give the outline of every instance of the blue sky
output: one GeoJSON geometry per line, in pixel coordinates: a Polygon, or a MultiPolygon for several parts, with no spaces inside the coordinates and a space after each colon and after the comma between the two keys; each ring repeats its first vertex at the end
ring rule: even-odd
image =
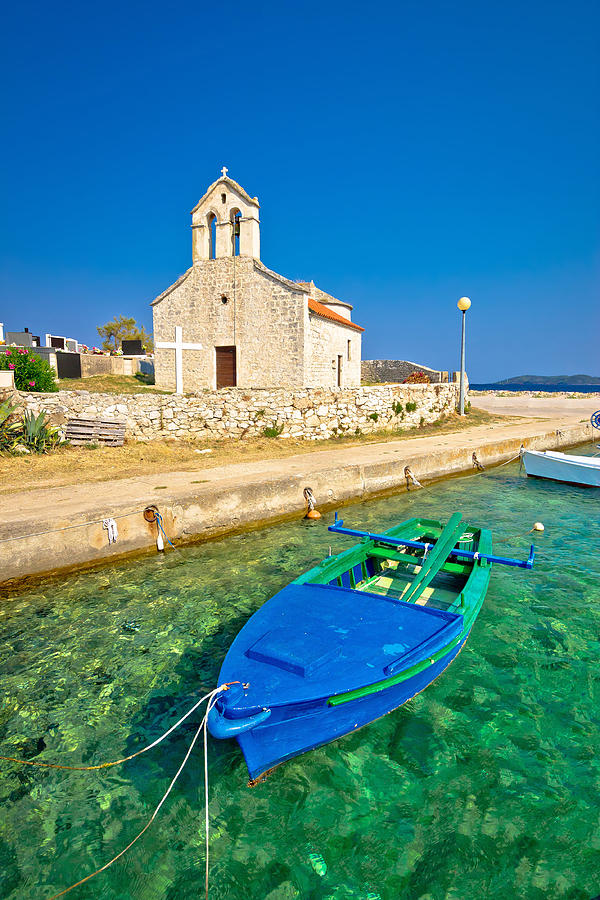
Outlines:
{"type": "Polygon", "coordinates": [[[0,66],[4,90],[0,320],[10,328],[65,334],[92,343],[98,340],[94,327],[122,312],[151,326],[150,301],[191,264],[190,211],[222,166],[261,202],[261,256],[266,265],[293,279],[313,279],[320,287],[355,304],[355,319],[365,326],[363,358],[408,358],[447,370],[458,367],[459,317],[455,301],[465,293],[474,301],[468,316],[468,367],[472,381],[483,381],[524,373],[600,373],[599,210],[600,143],[599,70],[600,5],[594,0],[506,2],[294,3],[209,4],[108,2],[100,4],[14,3],[5,11],[5,38],[0,66]]]}

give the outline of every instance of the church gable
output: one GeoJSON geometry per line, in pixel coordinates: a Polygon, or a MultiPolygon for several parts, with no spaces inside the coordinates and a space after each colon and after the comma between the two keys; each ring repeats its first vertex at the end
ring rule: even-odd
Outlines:
{"type": "Polygon", "coordinates": [[[258,201],[228,176],[225,167],[220,178],[211,185],[192,212],[193,266],[153,301],[156,384],[162,388],[190,391],[230,387],[258,388],[279,387],[347,387],[360,385],[361,327],[350,321],[352,306],[316,288],[314,283],[297,283],[280,275],[260,262],[258,201]]]}
{"type": "MultiPolygon", "coordinates": [[[[205,193],[192,210],[192,216],[204,208],[208,204],[217,202],[215,198],[219,191],[228,190],[243,203],[258,208],[259,204],[257,197],[252,198],[239,184],[225,174],[222,174],[221,178],[212,183],[205,193]]],[[[225,166],[222,171],[227,171],[225,166]]]]}
{"type": "Polygon", "coordinates": [[[239,255],[252,257],[258,259],[260,255],[259,224],[258,212],[259,206],[257,197],[252,198],[241,186],[227,176],[227,168],[223,167],[221,177],[211,185],[192,211],[193,247],[193,258],[194,264],[207,260],[239,255]]]}

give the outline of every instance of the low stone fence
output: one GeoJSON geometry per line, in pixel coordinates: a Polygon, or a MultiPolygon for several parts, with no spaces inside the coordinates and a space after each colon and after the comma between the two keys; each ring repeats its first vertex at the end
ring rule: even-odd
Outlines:
{"type": "Polygon", "coordinates": [[[81,371],[81,377],[85,377],[101,375],[124,375],[131,376],[136,374],[140,369],[140,357],[112,356],[106,356],[98,354],[80,353],[81,371]]]}
{"type": "Polygon", "coordinates": [[[401,383],[408,377],[416,372],[424,372],[429,378],[431,383],[446,383],[453,380],[447,371],[438,371],[424,365],[405,360],[361,360],[361,378],[363,382],[388,383],[401,383]]]}
{"type": "Polygon", "coordinates": [[[458,401],[458,386],[454,384],[417,384],[413,385],[380,385],[348,389],[282,389],[248,390],[236,388],[205,392],[194,396],[150,394],[121,395],[83,391],[61,391],[51,394],[19,394],[24,407],[35,412],[46,411],[54,424],[63,424],[68,419],[80,416],[110,418],[127,422],[127,437],[142,440],[171,438],[204,440],[266,436],[315,440],[346,434],[413,428],[434,422],[454,409],[458,401]]]}

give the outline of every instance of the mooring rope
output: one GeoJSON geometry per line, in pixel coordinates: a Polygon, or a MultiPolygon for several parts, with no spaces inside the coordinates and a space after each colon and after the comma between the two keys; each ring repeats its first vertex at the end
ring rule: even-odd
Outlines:
{"type": "Polygon", "coordinates": [[[217,699],[216,695],[208,701],[206,713],[203,721],[204,731],[204,779],[205,801],[205,898],[208,900],[209,882],[209,786],[208,763],[208,751],[207,730],[208,716],[217,699]]]}
{"type": "MultiPolygon", "coordinates": [[[[180,766],[149,820],[139,833],[117,854],[108,862],[92,873],[53,895],[49,900],[54,900],[86,882],[107,869],[130,849],[148,829],[157,816],[184,768],[202,731],[204,734],[205,788],[206,825],[206,898],[208,898],[208,873],[209,867],[208,856],[209,834],[208,791],[208,764],[207,741],[207,726],[208,714],[216,702],[217,695],[229,688],[230,684],[240,683],[232,682],[218,687],[205,696],[195,705],[194,709],[204,700],[208,700],[206,711],[180,766]]],[[[184,719],[193,711],[191,709],[184,719]]]]}
{"type": "MultiPolygon", "coordinates": [[[[18,758],[4,756],[0,756],[0,760],[10,761],[25,765],[74,771],[88,771],[97,770],[110,767],[124,763],[152,749],[160,743],[174,731],[205,701],[212,697],[215,692],[211,691],[210,693],[205,695],[198,701],[172,726],[163,734],[149,745],[130,755],[121,759],[90,766],[76,766],[62,765],[42,762],[34,760],[25,760],[18,758]]],[[[216,691],[226,690],[232,685],[240,682],[232,682],[222,686],[216,691]]]]}
{"type": "MultiPolygon", "coordinates": [[[[95,520],[91,520],[51,529],[40,532],[30,533],[0,539],[0,543],[2,543],[48,535],[58,533],[75,528],[79,528],[99,524],[103,525],[105,521],[110,521],[105,518],[95,520]]],[[[163,525],[163,516],[154,508],[157,524],[164,537],[167,541],[174,549],[178,549],[172,543],[165,533],[163,525]]],[[[141,509],[111,516],[111,520],[120,519],[139,514],[143,514],[148,507],[141,509]]]]}
{"type": "MultiPolygon", "coordinates": [[[[40,532],[23,534],[7,538],[0,539],[0,543],[8,542],[52,534],[59,533],[63,531],[75,528],[84,527],[103,523],[104,519],[97,519],[73,524],[40,532]]],[[[141,509],[117,515],[112,516],[113,519],[119,519],[145,512],[141,509]]]]}
{"type": "MultiPolygon", "coordinates": [[[[479,461],[472,463],[478,470],[473,474],[478,475],[493,474],[496,470],[505,466],[522,458],[522,449],[517,455],[490,469],[483,467],[479,461]]],[[[423,485],[418,481],[408,466],[405,466],[404,473],[407,484],[407,491],[410,492],[410,485],[417,487],[422,491],[430,490],[433,484],[429,484],[423,485]]],[[[476,452],[472,455],[476,457],[476,452]]]]}
{"type": "Polygon", "coordinates": [[[316,508],[316,501],[313,493],[311,487],[305,487],[303,491],[303,496],[307,503],[309,512],[316,508]]]}
{"type": "Polygon", "coordinates": [[[155,511],[155,519],[158,527],[164,538],[170,545],[174,550],[178,550],[168,537],[164,529],[163,524],[163,518],[161,514],[157,511],[155,511]]]}

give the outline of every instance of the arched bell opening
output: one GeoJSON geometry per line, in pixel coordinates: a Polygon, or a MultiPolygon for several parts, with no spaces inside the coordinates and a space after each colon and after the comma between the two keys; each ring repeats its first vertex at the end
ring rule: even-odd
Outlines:
{"type": "Polygon", "coordinates": [[[216,242],[217,220],[216,213],[209,213],[207,218],[209,250],[208,259],[216,259],[216,242]]]}
{"type": "Polygon", "coordinates": [[[232,241],[231,250],[231,256],[240,256],[240,223],[242,216],[241,210],[233,208],[230,213],[230,219],[232,224],[231,243],[232,241]]]}

